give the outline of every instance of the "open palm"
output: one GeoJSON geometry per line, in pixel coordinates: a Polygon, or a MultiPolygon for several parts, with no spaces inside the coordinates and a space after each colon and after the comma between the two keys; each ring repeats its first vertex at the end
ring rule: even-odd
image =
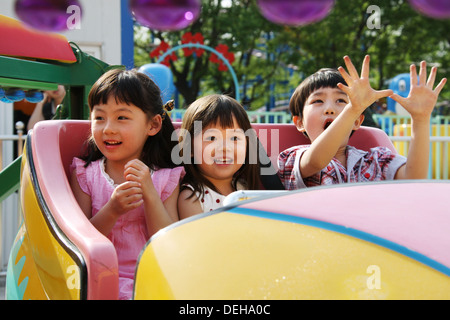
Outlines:
{"type": "Polygon", "coordinates": [[[345,81],[347,85],[342,84],[338,84],[338,87],[347,94],[351,102],[353,108],[355,108],[360,114],[369,106],[377,100],[381,98],[386,97],[392,94],[392,90],[374,90],[371,86],[369,80],[369,71],[370,57],[366,55],[363,62],[360,78],[356,69],[348,56],[343,57],[348,71],[348,74],[343,67],[339,67],[338,69],[345,81]]]}
{"type": "Polygon", "coordinates": [[[416,66],[411,64],[410,68],[411,88],[408,97],[404,98],[396,94],[389,96],[403,106],[410,114],[414,118],[421,117],[430,118],[440,92],[444,86],[447,79],[443,78],[433,91],[437,71],[437,67],[432,67],[428,80],[426,78],[426,62],[422,61],[420,65],[419,78],[417,75],[416,66]]]}

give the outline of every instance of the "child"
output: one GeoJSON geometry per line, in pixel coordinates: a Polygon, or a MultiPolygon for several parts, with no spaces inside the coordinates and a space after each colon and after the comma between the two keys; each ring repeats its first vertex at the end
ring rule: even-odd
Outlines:
{"type": "Polygon", "coordinates": [[[426,62],[421,62],[418,82],[415,65],[411,65],[410,71],[411,79],[411,90],[407,99],[392,93],[392,90],[374,91],[369,84],[369,56],[365,56],[362,68],[361,79],[349,58],[343,57],[349,73],[341,67],[337,70],[322,69],[304,80],[295,91],[290,101],[290,110],[293,116],[293,120],[299,131],[307,135],[311,141],[311,145],[293,147],[282,152],[279,156],[279,175],[286,189],[290,190],[305,187],[346,182],[371,181],[390,179],[423,179],[427,177],[428,166],[430,117],[440,91],[446,82],[445,77],[433,91],[433,87],[437,70],[433,67],[427,82],[426,77],[426,62]],[[386,148],[378,147],[366,152],[347,145],[351,132],[358,129],[364,118],[362,112],[376,100],[389,95],[398,102],[412,115],[412,136],[408,158],[393,154],[386,148]]]}
{"type": "Polygon", "coordinates": [[[159,89],[154,82],[144,74],[133,71],[115,69],[107,72],[99,78],[90,91],[88,100],[91,113],[91,136],[89,140],[88,155],[82,160],[74,157],[72,168],[71,185],[75,196],[82,210],[96,228],[111,240],[117,251],[119,267],[119,299],[131,299],[136,262],[140,252],[151,235],[160,229],[178,220],[177,199],[179,192],[179,182],[184,172],[183,167],[175,167],[171,159],[171,151],[178,143],[171,141],[171,135],[174,129],[170,119],[164,110],[159,89]]]}
{"type": "Polygon", "coordinates": [[[257,189],[259,185],[259,168],[255,161],[249,161],[249,155],[251,147],[255,141],[250,138],[252,130],[246,111],[234,98],[223,95],[214,94],[200,98],[191,104],[184,115],[180,134],[181,152],[184,158],[186,174],[182,182],[181,190],[178,200],[178,210],[181,219],[200,213],[210,211],[222,206],[224,198],[233,191],[245,189],[257,189]]]}

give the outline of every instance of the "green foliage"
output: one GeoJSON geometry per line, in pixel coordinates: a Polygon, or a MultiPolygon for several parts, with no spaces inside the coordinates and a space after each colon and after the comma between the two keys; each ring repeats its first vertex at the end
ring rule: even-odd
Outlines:
{"type": "MultiPolygon", "coordinates": [[[[371,69],[372,85],[378,89],[386,87],[388,80],[400,73],[409,72],[409,65],[424,60],[439,67],[438,79],[449,76],[450,58],[448,52],[450,45],[450,20],[437,20],[428,18],[413,10],[406,0],[379,0],[375,1],[355,0],[350,1],[336,0],[334,7],[328,16],[320,22],[300,27],[287,27],[274,24],[266,20],[260,13],[255,0],[231,0],[232,6],[224,9],[220,0],[203,0],[201,17],[187,29],[176,32],[160,32],[140,27],[135,39],[135,62],[137,66],[151,62],[148,54],[157,42],[163,40],[173,47],[181,43],[181,36],[186,32],[201,32],[206,40],[204,44],[214,48],[219,44],[226,44],[235,55],[235,60],[232,65],[241,85],[241,101],[252,110],[268,104],[273,95],[277,101],[283,96],[287,97],[303,78],[323,67],[337,67],[343,63],[343,56],[348,54],[359,70],[364,54],[371,54],[371,69]],[[372,4],[381,9],[379,19],[374,21],[373,11],[367,10],[372,4]],[[380,23],[372,29],[374,22],[380,23]]],[[[200,57],[185,57],[180,50],[177,61],[171,63],[171,68],[174,74],[176,85],[187,105],[201,95],[212,92],[235,94],[233,81],[229,72],[218,71],[217,65],[209,61],[210,54],[206,52],[200,57]]],[[[447,84],[441,94],[441,99],[450,99],[450,91],[447,84]]]]}

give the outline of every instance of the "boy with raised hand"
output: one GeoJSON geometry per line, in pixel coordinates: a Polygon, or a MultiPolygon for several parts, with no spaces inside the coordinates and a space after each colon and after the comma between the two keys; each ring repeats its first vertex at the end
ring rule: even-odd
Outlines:
{"type": "Polygon", "coordinates": [[[389,180],[394,179],[423,179],[427,177],[429,153],[429,130],[431,114],[441,90],[446,82],[445,77],[433,91],[437,68],[432,68],[427,82],[426,75],[426,63],[422,61],[418,81],[415,65],[411,65],[411,91],[406,99],[392,93],[392,89],[377,91],[371,88],[369,81],[369,55],[364,58],[360,77],[350,58],[346,56],[344,59],[348,72],[340,66],[337,71],[332,69],[322,69],[304,80],[295,91],[290,101],[290,110],[293,116],[293,120],[299,131],[307,135],[311,141],[311,145],[292,147],[282,152],[279,157],[279,175],[286,189],[290,190],[304,187],[333,184],[347,182],[389,180]],[[389,149],[382,147],[372,148],[370,152],[363,151],[347,145],[352,131],[357,130],[364,119],[363,111],[375,101],[386,96],[390,96],[399,103],[412,115],[412,138],[408,158],[393,154],[389,149]]]}

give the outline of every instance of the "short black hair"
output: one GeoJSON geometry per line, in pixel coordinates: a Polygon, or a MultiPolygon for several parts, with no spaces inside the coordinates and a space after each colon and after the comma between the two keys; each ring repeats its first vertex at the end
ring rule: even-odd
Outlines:
{"type": "MultiPolygon", "coordinates": [[[[95,105],[100,105],[107,104],[109,98],[113,96],[117,103],[121,102],[130,105],[134,105],[139,108],[146,114],[149,119],[153,116],[159,114],[163,117],[161,130],[153,136],[148,137],[143,148],[140,160],[141,160],[152,170],[157,170],[163,168],[172,168],[176,166],[171,159],[171,153],[174,148],[178,148],[178,144],[176,140],[172,140],[172,134],[175,130],[170,118],[164,115],[165,113],[160,90],[156,83],[145,74],[134,70],[126,70],[119,68],[106,71],[94,84],[89,92],[88,101],[91,113],[95,105]]],[[[92,135],[88,140],[87,155],[81,159],[86,160],[86,167],[93,161],[100,159],[103,155],[95,144],[92,135]]]]}
{"type": "Polygon", "coordinates": [[[290,100],[289,107],[292,116],[298,116],[303,117],[303,110],[305,102],[312,93],[318,89],[323,88],[336,88],[338,83],[347,84],[337,69],[327,68],[322,68],[302,81],[298,87],[295,90],[290,100]]]}

